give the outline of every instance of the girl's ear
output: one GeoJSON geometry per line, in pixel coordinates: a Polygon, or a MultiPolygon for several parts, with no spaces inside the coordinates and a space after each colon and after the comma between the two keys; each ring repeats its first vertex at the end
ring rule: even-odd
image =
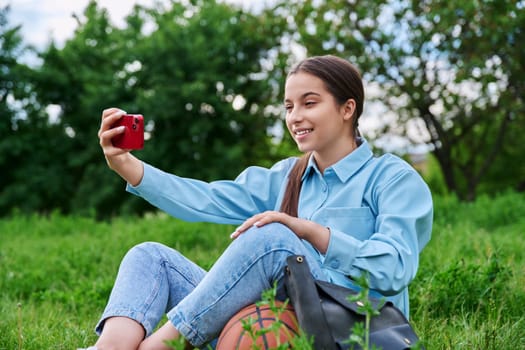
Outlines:
{"type": "Polygon", "coordinates": [[[344,115],[343,116],[344,120],[350,120],[354,115],[356,108],[356,103],[354,99],[349,99],[342,105],[344,115]]]}

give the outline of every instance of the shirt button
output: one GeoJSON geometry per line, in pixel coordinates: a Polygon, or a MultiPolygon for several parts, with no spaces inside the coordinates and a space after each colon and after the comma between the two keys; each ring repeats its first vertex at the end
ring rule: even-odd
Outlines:
{"type": "Polygon", "coordinates": [[[338,260],[333,260],[330,265],[331,265],[331,267],[336,269],[339,268],[340,264],[338,260]]]}

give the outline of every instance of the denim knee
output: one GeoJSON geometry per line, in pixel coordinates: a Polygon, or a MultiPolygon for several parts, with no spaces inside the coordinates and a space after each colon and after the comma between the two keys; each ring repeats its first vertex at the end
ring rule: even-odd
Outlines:
{"type": "Polygon", "coordinates": [[[301,239],[290,229],[286,225],[279,223],[270,223],[260,227],[252,227],[236,239],[237,243],[242,245],[247,249],[262,250],[266,251],[270,248],[284,250],[288,250],[292,253],[301,248],[302,244],[301,239]]]}
{"type": "MultiPolygon", "coordinates": [[[[229,249],[234,250],[233,256],[243,260],[236,263],[239,265],[251,264],[249,260],[260,259],[264,260],[264,263],[258,264],[265,271],[264,275],[268,277],[272,276],[271,280],[280,286],[276,292],[281,300],[284,292],[281,279],[284,277],[283,271],[286,264],[286,257],[297,254],[304,255],[308,255],[308,250],[302,240],[290,229],[286,225],[279,223],[271,223],[263,226],[251,228],[237,238],[229,249]],[[244,254],[238,253],[243,250],[248,253],[248,257],[244,254]]],[[[319,271],[314,275],[319,276],[319,271]]]]}
{"type": "Polygon", "coordinates": [[[137,244],[128,250],[125,256],[140,257],[146,257],[148,258],[156,256],[162,256],[165,249],[171,249],[166,246],[157,242],[153,242],[148,241],[142,242],[137,244]]]}
{"type": "Polygon", "coordinates": [[[146,242],[135,245],[128,250],[120,265],[118,274],[107,305],[97,329],[100,333],[104,320],[113,316],[123,316],[133,319],[142,324],[149,336],[167,310],[171,309],[192,291],[205,275],[204,270],[186,258],[179,252],[165,245],[154,242],[146,242]]]}
{"type": "MultiPolygon", "coordinates": [[[[285,225],[278,223],[272,223],[259,227],[251,228],[236,238],[216,262],[202,283],[186,298],[172,310],[168,313],[168,317],[173,324],[186,339],[195,346],[199,346],[216,337],[222,328],[233,315],[243,307],[259,300],[264,291],[276,286],[276,298],[283,301],[286,297],[283,280],[287,256],[298,254],[308,254],[308,250],[302,240],[285,225]]],[[[320,266],[313,262],[312,266],[320,274],[320,266]]]]}

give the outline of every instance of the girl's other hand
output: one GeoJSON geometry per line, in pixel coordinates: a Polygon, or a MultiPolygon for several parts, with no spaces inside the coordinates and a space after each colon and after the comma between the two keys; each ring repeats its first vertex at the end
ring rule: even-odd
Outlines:
{"type": "Polygon", "coordinates": [[[280,223],[286,226],[296,234],[300,238],[308,241],[318,250],[322,253],[325,253],[328,246],[330,235],[330,230],[327,228],[319,224],[312,221],[291,216],[282,212],[274,211],[267,211],[256,215],[255,215],[248,219],[235,230],[230,236],[233,239],[237,238],[251,227],[261,227],[270,223],[280,223]]]}

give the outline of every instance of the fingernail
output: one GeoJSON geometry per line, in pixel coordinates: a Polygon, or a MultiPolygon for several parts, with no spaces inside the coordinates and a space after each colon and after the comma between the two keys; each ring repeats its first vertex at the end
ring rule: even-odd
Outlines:
{"type": "Polygon", "coordinates": [[[256,222],[252,225],[255,227],[259,227],[260,223],[259,221],[256,222]]]}

